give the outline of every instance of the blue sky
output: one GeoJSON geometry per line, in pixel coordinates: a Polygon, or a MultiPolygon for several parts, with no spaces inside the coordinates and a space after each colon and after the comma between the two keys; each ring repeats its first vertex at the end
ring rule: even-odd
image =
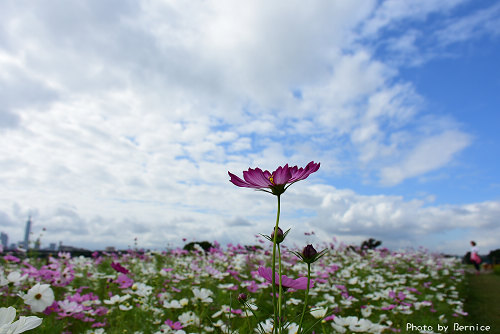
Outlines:
{"type": "Polygon", "coordinates": [[[83,2],[48,1],[41,4],[25,1],[3,1],[0,7],[0,220],[1,228],[14,242],[22,239],[24,223],[30,214],[34,222],[34,239],[46,228],[41,243],[60,242],[87,248],[126,247],[137,237],[139,246],[158,249],[182,244],[182,239],[254,244],[254,235],[272,230],[276,200],[264,193],[237,188],[228,182],[227,170],[239,175],[250,166],[272,170],[285,163],[304,166],[311,160],[322,162],[319,172],[291,187],[283,197],[283,228],[291,227],[290,243],[327,242],[333,239],[355,244],[374,236],[392,249],[423,246],[435,251],[462,254],[468,250],[468,241],[475,238],[484,253],[499,247],[500,196],[498,133],[500,98],[500,5],[494,1],[364,1],[289,1],[238,3],[231,1],[154,1],[83,2]],[[303,234],[315,230],[315,241],[303,234]]]}

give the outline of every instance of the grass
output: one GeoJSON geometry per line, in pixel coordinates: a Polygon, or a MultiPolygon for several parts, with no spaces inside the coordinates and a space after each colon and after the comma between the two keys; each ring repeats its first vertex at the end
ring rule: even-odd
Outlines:
{"type": "Polygon", "coordinates": [[[465,304],[465,311],[469,313],[469,318],[470,324],[486,325],[491,326],[491,333],[500,333],[500,276],[492,273],[484,273],[480,275],[468,274],[468,285],[467,298],[465,304]]]}

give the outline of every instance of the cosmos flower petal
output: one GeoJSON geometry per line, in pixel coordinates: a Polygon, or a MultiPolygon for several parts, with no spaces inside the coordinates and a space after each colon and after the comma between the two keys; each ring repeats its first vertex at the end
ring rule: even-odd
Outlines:
{"type": "Polygon", "coordinates": [[[30,316],[26,317],[24,316],[20,316],[19,320],[16,321],[10,325],[9,330],[13,333],[20,333],[33,329],[37,327],[42,323],[42,319],[38,317],[34,316],[30,316]]]}
{"type": "MultiPolygon", "coordinates": [[[[292,288],[296,290],[305,290],[307,287],[307,277],[301,277],[297,279],[293,279],[286,276],[287,275],[281,275],[282,282],[282,286],[286,288],[292,288]]],[[[259,275],[272,284],[272,268],[259,267],[258,270],[259,275]]],[[[275,284],[279,286],[279,274],[275,272],[275,284]]],[[[313,281],[310,282],[310,287],[313,287],[313,281]]]]}
{"type": "Polygon", "coordinates": [[[287,164],[283,167],[280,166],[274,173],[273,176],[273,180],[274,184],[284,184],[288,183],[292,175],[288,166],[288,164],[287,164]]]}
{"type": "Polygon", "coordinates": [[[306,179],[309,175],[315,172],[319,169],[320,165],[320,163],[315,163],[312,161],[304,168],[297,168],[297,166],[293,167],[291,173],[292,171],[292,176],[289,182],[295,182],[297,181],[306,179]]]}
{"type": "Polygon", "coordinates": [[[0,327],[5,324],[11,324],[14,319],[16,315],[16,311],[15,308],[10,306],[11,307],[6,308],[4,307],[0,308],[0,327]]]}
{"type": "Polygon", "coordinates": [[[231,182],[237,186],[242,187],[254,187],[254,186],[243,180],[237,176],[229,172],[228,173],[230,177],[230,182],[231,182]]]}
{"type": "Polygon", "coordinates": [[[264,172],[259,168],[255,168],[257,169],[250,169],[247,171],[242,173],[245,180],[246,181],[251,184],[260,188],[262,188],[272,186],[272,184],[269,179],[265,177],[264,172]]]}
{"type": "MultiPolygon", "coordinates": [[[[289,287],[298,290],[305,290],[307,287],[307,277],[302,277],[298,278],[289,283],[289,287]]],[[[314,284],[312,280],[310,282],[309,288],[313,288],[314,284]]]]}

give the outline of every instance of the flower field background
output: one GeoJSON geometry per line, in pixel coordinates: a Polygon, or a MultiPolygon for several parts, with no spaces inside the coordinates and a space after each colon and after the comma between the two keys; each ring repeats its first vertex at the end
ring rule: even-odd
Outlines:
{"type": "MultiPolygon", "coordinates": [[[[259,275],[259,267],[270,267],[271,242],[259,239],[262,246],[248,247],[229,245],[225,250],[217,244],[207,252],[198,246],[193,252],[177,249],[166,252],[144,252],[132,250],[125,253],[94,253],[93,257],[71,257],[67,252],[45,259],[34,257],[20,258],[10,255],[0,256],[0,307],[13,306],[21,316],[37,316],[43,319],[42,324],[29,333],[257,333],[258,328],[266,332],[272,332],[272,290],[269,282],[259,275]],[[46,291],[30,296],[30,292],[37,284],[54,292],[50,305],[43,305],[46,291]],[[248,299],[245,307],[237,298],[242,292],[248,299]]],[[[460,321],[467,314],[463,310],[465,274],[459,260],[421,251],[394,252],[386,249],[363,250],[330,244],[321,246],[329,252],[312,266],[313,287],[309,293],[309,311],[305,316],[303,328],[315,333],[379,333],[406,332],[408,322],[418,326],[443,324],[460,321]]],[[[285,319],[288,333],[296,333],[304,301],[304,291],[289,289],[283,295],[286,308],[285,319]]],[[[295,279],[307,275],[307,266],[283,246],[282,252],[283,274],[295,279]]]]}

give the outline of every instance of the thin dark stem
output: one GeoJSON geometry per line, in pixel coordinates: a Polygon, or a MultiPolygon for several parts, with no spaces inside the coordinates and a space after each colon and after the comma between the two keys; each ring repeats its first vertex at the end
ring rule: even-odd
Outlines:
{"type": "Polygon", "coordinates": [[[275,286],[276,282],[275,278],[276,270],[276,253],[278,233],[278,229],[280,213],[280,195],[277,195],[278,203],[276,223],[274,230],[273,246],[272,265],[272,286],[274,313],[274,332],[277,334],[279,333],[278,329],[280,326],[280,321],[278,317],[278,313],[276,299],[276,288],[275,286]]]}
{"type": "Polygon", "coordinates": [[[312,264],[308,263],[308,272],[307,276],[308,280],[307,281],[307,285],[305,295],[305,299],[304,303],[303,310],[299,326],[299,329],[297,333],[301,334],[302,323],[303,325],[303,320],[306,310],[308,302],[308,300],[310,281],[311,272],[310,269],[311,265],[312,264]]]}
{"type": "Polygon", "coordinates": [[[282,283],[282,274],[281,255],[280,246],[279,244],[277,245],[278,251],[278,262],[279,282],[279,287],[278,304],[278,308],[280,327],[280,332],[281,330],[281,323],[283,319],[282,316],[282,298],[283,294],[282,283]]]}

